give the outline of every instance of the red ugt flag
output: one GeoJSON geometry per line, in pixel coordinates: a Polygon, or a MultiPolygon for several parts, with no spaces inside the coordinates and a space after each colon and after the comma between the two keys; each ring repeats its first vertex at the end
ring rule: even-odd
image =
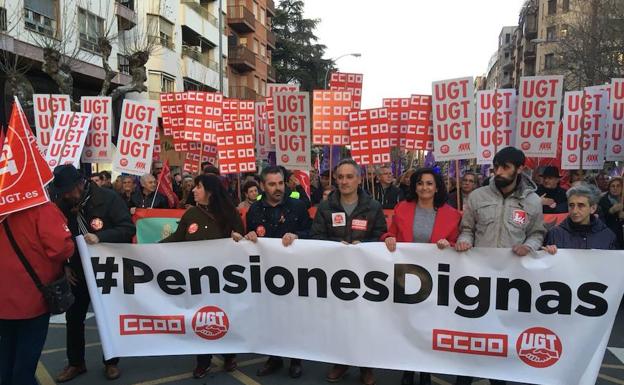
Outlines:
{"type": "Polygon", "coordinates": [[[166,196],[170,208],[177,208],[179,201],[178,197],[173,190],[172,183],[171,174],[168,160],[166,160],[159,176],[158,187],[157,191],[166,196]]]}

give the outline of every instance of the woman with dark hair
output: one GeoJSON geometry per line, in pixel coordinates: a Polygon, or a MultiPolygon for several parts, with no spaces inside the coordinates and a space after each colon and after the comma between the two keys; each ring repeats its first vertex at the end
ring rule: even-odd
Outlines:
{"type": "MultiPolygon", "coordinates": [[[[192,190],[196,205],[188,208],[183,215],[175,232],[160,242],[164,243],[205,240],[225,238],[231,238],[233,232],[244,233],[243,223],[239,214],[218,177],[213,175],[200,175],[195,178],[195,186],[192,190]]],[[[210,370],[212,355],[208,354],[197,355],[197,365],[193,372],[193,377],[202,378],[207,375],[210,370]]],[[[225,354],[224,371],[234,371],[237,367],[234,354],[225,354]]]]}
{"type": "MultiPolygon", "coordinates": [[[[388,232],[381,237],[390,252],[395,252],[397,242],[434,243],[441,249],[454,245],[459,235],[459,225],[461,218],[460,212],[447,204],[447,191],[442,177],[430,168],[422,168],[413,173],[410,179],[410,187],[405,201],[400,202],[395,208],[393,219],[388,232]]],[[[404,371],[400,385],[412,385],[414,381],[414,372],[404,371]]],[[[420,385],[431,385],[431,377],[430,373],[420,372],[420,385]]]]}

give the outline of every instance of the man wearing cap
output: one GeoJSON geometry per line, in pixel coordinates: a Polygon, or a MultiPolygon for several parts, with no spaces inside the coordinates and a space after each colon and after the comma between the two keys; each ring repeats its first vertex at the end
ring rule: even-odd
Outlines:
{"type": "MultiPolygon", "coordinates": [[[[233,239],[238,242],[244,238],[253,242],[257,241],[259,237],[274,238],[282,238],[282,244],[286,247],[290,245],[298,238],[308,238],[312,221],[305,205],[301,200],[290,197],[286,193],[283,170],[278,167],[270,167],[264,169],[261,174],[263,193],[261,199],[252,204],[246,215],[247,234],[243,237],[240,233],[232,232],[233,239]]],[[[257,372],[257,376],[266,376],[274,373],[283,366],[283,357],[271,356],[257,372]]],[[[292,378],[299,378],[302,374],[301,359],[292,357],[288,375],[292,378]]]]}
{"type": "Polygon", "coordinates": [[[536,193],[540,196],[542,203],[544,214],[554,214],[565,213],[568,211],[568,207],[566,194],[566,190],[559,186],[559,182],[561,177],[559,174],[559,168],[552,166],[546,166],[541,174],[542,178],[542,185],[538,186],[536,193]]]}
{"type": "MultiPolygon", "coordinates": [[[[541,249],[546,231],[543,222],[542,203],[539,196],[535,193],[536,187],[532,180],[523,171],[526,158],[522,151],[513,147],[507,147],[497,152],[493,160],[494,176],[488,186],[484,186],[475,190],[469,195],[464,208],[462,220],[460,226],[460,235],[455,246],[456,250],[460,252],[466,251],[473,247],[510,248],[514,254],[521,257],[536,252],[541,249]]],[[[458,376],[456,385],[468,385],[472,383],[472,377],[458,376]]],[[[507,382],[500,380],[490,380],[491,385],[503,385],[507,382]]]]}
{"type": "MultiPolygon", "coordinates": [[[[60,165],[54,171],[54,179],[52,183],[52,187],[57,195],[56,202],[68,221],[68,226],[74,238],[82,234],[87,244],[96,244],[100,242],[115,243],[130,243],[135,232],[128,208],[122,199],[113,190],[101,188],[91,181],[87,181],[73,165],[60,165]]],[[[76,251],[65,268],[68,279],[72,285],[72,291],[75,297],[75,301],[71,308],[66,312],[67,330],[67,335],[66,339],[68,364],[56,378],[57,383],[67,382],[86,372],[85,359],[85,346],[84,323],[89,305],[90,299],[79,255],[76,247],[76,251]]],[[[119,358],[115,358],[104,361],[106,378],[110,380],[118,378],[121,374],[117,366],[119,358]]]]}

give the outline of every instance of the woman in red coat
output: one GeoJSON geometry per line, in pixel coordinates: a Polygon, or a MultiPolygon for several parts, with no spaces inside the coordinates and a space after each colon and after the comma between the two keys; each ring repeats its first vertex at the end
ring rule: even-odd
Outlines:
{"type": "MultiPolygon", "coordinates": [[[[36,385],[35,373],[37,365],[47,334],[50,315],[43,297],[12,247],[3,223],[0,227],[0,249],[2,253],[0,260],[0,383],[5,384],[36,385]]],[[[4,219],[8,226],[12,235],[28,262],[44,285],[48,284],[60,278],[63,273],[63,264],[74,253],[74,244],[64,216],[54,203],[47,203],[11,214],[4,219]]]]}
{"type": "MultiPolygon", "coordinates": [[[[442,177],[430,168],[421,168],[410,177],[410,186],[406,200],[401,202],[395,207],[393,219],[388,232],[382,236],[381,240],[384,241],[389,251],[396,251],[396,242],[435,243],[441,249],[454,245],[459,235],[459,225],[461,218],[460,212],[447,204],[447,191],[442,177]]],[[[401,385],[412,385],[414,381],[414,372],[407,371],[403,374],[401,385]]],[[[420,385],[431,385],[431,377],[430,373],[420,372],[420,385]]]]}

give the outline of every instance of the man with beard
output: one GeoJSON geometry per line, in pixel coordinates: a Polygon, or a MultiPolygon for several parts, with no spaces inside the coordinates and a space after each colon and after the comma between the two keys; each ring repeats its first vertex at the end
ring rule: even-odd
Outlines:
{"type": "MultiPolygon", "coordinates": [[[[285,195],[286,188],[282,169],[278,167],[270,167],[263,170],[261,174],[263,193],[261,199],[252,204],[247,213],[246,217],[247,233],[244,238],[253,242],[257,241],[259,237],[274,238],[282,238],[282,244],[286,247],[290,245],[298,238],[308,238],[312,222],[305,205],[301,200],[285,195]]],[[[274,373],[283,366],[283,357],[271,356],[257,372],[257,376],[266,376],[274,373]]],[[[301,359],[292,358],[288,375],[292,378],[299,378],[302,374],[301,359]]],[[[235,232],[231,235],[236,242],[244,239],[241,234],[235,232]]]]}
{"type": "MultiPolygon", "coordinates": [[[[129,210],[119,195],[110,189],[98,187],[94,182],[86,180],[73,165],[62,165],[55,168],[52,187],[58,195],[57,204],[67,219],[69,228],[73,237],[83,235],[87,244],[96,244],[100,242],[115,243],[130,243],[135,232],[135,227],[131,220],[129,210]]],[[[90,301],[89,294],[77,247],[65,270],[69,281],[72,286],[72,291],[75,297],[75,302],[66,313],[67,329],[66,339],[68,364],[56,378],[57,383],[67,382],[86,372],[85,359],[85,343],[84,324],[90,301]]],[[[117,366],[119,358],[104,361],[105,367],[104,373],[107,379],[111,380],[120,377],[120,372],[117,366]]]]}
{"type": "MultiPolygon", "coordinates": [[[[493,159],[494,173],[493,183],[475,190],[468,197],[460,227],[460,234],[455,249],[460,252],[468,250],[473,247],[511,248],[514,254],[522,257],[538,251],[542,246],[546,230],[543,224],[542,202],[539,196],[535,193],[536,187],[533,181],[523,173],[525,160],[523,152],[513,147],[506,147],[498,152],[493,159]]],[[[472,383],[472,377],[459,376],[455,385],[468,385],[472,383]]],[[[490,380],[491,385],[505,385],[506,381],[496,380],[490,380]]]]}

